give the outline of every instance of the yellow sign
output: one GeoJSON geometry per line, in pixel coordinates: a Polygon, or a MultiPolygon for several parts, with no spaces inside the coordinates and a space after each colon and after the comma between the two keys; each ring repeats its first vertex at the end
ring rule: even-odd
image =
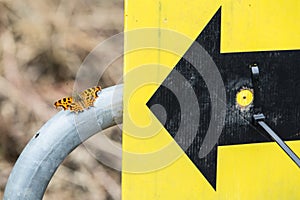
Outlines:
{"type": "MultiPolygon", "coordinates": [[[[199,35],[221,6],[222,11],[221,18],[221,53],[300,49],[300,27],[297,23],[300,18],[299,5],[298,0],[288,1],[279,0],[275,2],[270,0],[228,1],[194,0],[190,1],[174,0],[145,1],[131,0],[125,2],[124,85],[123,154],[122,193],[123,200],[189,199],[300,199],[300,170],[282,151],[275,143],[260,143],[219,146],[217,157],[216,187],[214,188],[203,174],[183,151],[156,117],[147,107],[147,103],[191,45],[199,35]]],[[[252,93],[248,90],[237,96],[243,106],[252,102],[252,93]],[[247,103],[242,100],[246,95],[247,103]]],[[[300,142],[294,141],[286,143],[299,155],[300,153],[300,142]]],[[[158,106],[157,110],[164,110],[158,106]]],[[[231,134],[241,134],[237,132],[231,134]]]]}

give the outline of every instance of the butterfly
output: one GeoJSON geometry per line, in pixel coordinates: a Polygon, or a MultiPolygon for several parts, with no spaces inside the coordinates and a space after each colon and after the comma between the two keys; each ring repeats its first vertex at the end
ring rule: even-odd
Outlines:
{"type": "Polygon", "coordinates": [[[69,110],[76,113],[84,111],[84,109],[87,109],[93,105],[95,101],[98,96],[97,92],[102,90],[100,86],[94,86],[96,87],[89,88],[78,94],[73,97],[66,97],[59,100],[54,103],[54,106],[57,108],[61,107],[65,110],[69,110]]]}

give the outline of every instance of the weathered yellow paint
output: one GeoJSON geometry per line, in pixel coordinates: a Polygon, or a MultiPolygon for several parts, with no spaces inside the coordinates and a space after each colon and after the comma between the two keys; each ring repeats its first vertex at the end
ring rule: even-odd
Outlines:
{"type": "MultiPolygon", "coordinates": [[[[235,52],[296,49],[300,47],[300,27],[298,23],[300,16],[300,2],[296,0],[285,1],[279,0],[275,2],[271,0],[247,0],[243,1],[233,0],[219,1],[215,0],[125,0],[125,31],[133,31],[133,33],[125,33],[124,84],[123,154],[122,197],[124,200],[195,199],[300,199],[300,171],[278,146],[272,143],[250,144],[219,147],[218,156],[217,181],[217,191],[213,190],[206,180],[189,159],[174,142],[166,131],[145,105],[171,70],[221,5],[222,7],[221,42],[221,52],[235,52]],[[166,29],[171,30],[190,39],[184,40],[173,40],[165,31],[158,31],[166,29]],[[175,49],[175,53],[161,50],[161,47],[175,49]],[[150,32],[149,28],[159,28],[150,32]]],[[[300,142],[288,142],[290,146],[296,153],[300,154],[300,142]]]]}

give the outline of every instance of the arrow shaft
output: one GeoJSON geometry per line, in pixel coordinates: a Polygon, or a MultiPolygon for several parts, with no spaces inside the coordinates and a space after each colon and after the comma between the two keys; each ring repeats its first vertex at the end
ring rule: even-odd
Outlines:
{"type": "Polygon", "coordinates": [[[272,138],[285,152],[295,163],[300,169],[300,160],[299,158],[289,147],[271,128],[263,121],[258,121],[258,123],[272,138]]]}

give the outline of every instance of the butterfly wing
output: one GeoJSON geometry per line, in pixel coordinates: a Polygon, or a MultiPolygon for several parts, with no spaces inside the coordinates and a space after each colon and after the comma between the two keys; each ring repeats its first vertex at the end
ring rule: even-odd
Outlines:
{"type": "Polygon", "coordinates": [[[100,91],[101,91],[101,87],[100,86],[96,86],[96,87],[89,88],[85,90],[81,93],[81,97],[87,97],[87,96],[95,99],[95,98],[99,97],[98,96],[97,92],[100,91]]]}
{"type": "Polygon", "coordinates": [[[76,113],[81,112],[85,109],[84,108],[79,102],[73,102],[70,106],[70,108],[71,112],[75,112],[76,113]]]}
{"type": "Polygon", "coordinates": [[[72,97],[66,97],[64,98],[63,98],[55,102],[54,105],[57,109],[60,107],[61,107],[65,110],[69,109],[71,104],[72,104],[73,100],[72,97]]]}
{"type": "Polygon", "coordinates": [[[82,92],[81,94],[81,98],[85,108],[89,108],[91,105],[92,107],[95,101],[98,96],[97,92],[101,90],[101,88],[102,87],[99,86],[95,87],[89,88],[82,92]]]}
{"type": "Polygon", "coordinates": [[[75,96],[75,98],[69,97],[63,98],[55,102],[54,105],[57,108],[61,107],[65,110],[69,110],[68,109],[72,112],[76,112],[77,113],[82,111],[86,108],[88,108],[93,105],[95,101],[98,96],[97,92],[102,90],[100,86],[96,86],[96,87],[89,88],[84,91],[79,95],[75,96]]]}
{"type": "Polygon", "coordinates": [[[99,86],[95,87],[94,88],[94,95],[96,99],[98,96],[98,91],[101,91],[101,87],[99,86]]]}

